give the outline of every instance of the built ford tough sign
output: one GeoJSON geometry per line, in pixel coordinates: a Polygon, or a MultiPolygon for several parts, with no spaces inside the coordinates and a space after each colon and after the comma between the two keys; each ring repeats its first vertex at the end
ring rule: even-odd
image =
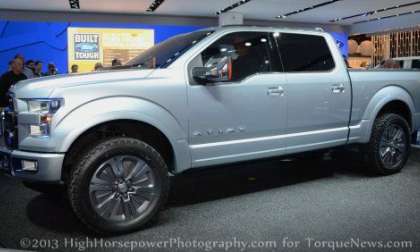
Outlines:
{"type": "Polygon", "coordinates": [[[167,198],[169,187],[169,175],[200,167],[327,149],[347,145],[356,145],[360,147],[372,172],[383,175],[393,174],[401,170],[406,163],[415,133],[420,127],[420,72],[412,70],[387,70],[349,71],[333,38],[322,31],[312,31],[239,26],[203,30],[174,37],[147,50],[120,69],[89,74],[51,77],[23,81],[10,90],[10,106],[3,111],[2,122],[3,143],[0,149],[3,170],[20,179],[29,187],[46,192],[51,184],[61,184],[65,189],[74,212],[90,229],[105,233],[120,233],[139,229],[155,217],[167,198]]]}

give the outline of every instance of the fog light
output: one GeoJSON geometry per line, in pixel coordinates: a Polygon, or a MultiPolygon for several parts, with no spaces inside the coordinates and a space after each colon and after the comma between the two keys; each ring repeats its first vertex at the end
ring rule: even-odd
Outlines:
{"type": "Polygon", "coordinates": [[[37,161],[25,160],[21,160],[21,170],[24,171],[34,172],[38,171],[38,165],[37,161]]]}
{"type": "Polygon", "coordinates": [[[42,124],[38,125],[30,125],[30,135],[33,136],[48,136],[49,134],[49,125],[47,124],[42,124]]]}

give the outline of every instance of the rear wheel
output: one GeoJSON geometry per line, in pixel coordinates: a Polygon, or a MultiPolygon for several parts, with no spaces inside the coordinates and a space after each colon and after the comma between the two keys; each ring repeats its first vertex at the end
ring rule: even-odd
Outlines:
{"type": "Polygon", "coordinates": [[[366,146],[366,155],[369,167],[372,172],[379,175],[387,175],[399,172],[405,165],[408,159],[410,151],[410,128],[406,120],[397,114],[390,113],[382,115],[376,119],[374,125],[370,141],[366,146]]]}
{"type": "Polygon", "coordinates": [[[149,223],[157,214],[159,210],[166,201],[169,188],[168,171],[166,163],[158,152],[151,146],[141,140],[125,137],[117,137],[98,144],[84,155],[80,159],[73,169],[68,187],[68,191],[71,204],[77,216],[93,230],[102,233],[118,233],[131,231],[139,229],[149,223]]]}

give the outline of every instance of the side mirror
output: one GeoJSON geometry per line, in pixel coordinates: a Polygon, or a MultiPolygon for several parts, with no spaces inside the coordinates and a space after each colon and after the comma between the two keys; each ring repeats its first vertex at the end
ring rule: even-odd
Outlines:
{"type": "Polygon", "coordinates": [[[202,84],[229,81],[232,79],[232,62],[230,57],[226,56],[222,58],[209,59],[205,67],[194,67],[192,70],[192,76],[198,83],[202,84]]]}

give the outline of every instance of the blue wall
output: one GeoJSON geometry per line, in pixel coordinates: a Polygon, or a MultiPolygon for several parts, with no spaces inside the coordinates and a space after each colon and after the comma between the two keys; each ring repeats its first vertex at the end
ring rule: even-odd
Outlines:
{"type": "Polygon", "coordinates": [[[155,32],[155,43],[158,43],[170,37],[178,34],[193,31],[204,27],[198,26],[183,26],[161,25],[149,25],[122,23],[94,23],[74,22],[70,23],[64,22],[32,22],[10,21],[0,20],[0,73],[6,72],[8,62],[18,53],[24,54],[25,60],[31,59],[44,61],[44,71],[46,71],[46,65],[50,62],[54,62],[60,72],[66,72],[67,68],[67,27],[73,27],[122,28],[140,28],[153,29],[155,32]]]}
{"type": "MultiPolygon", "coordinates": [[[[32,22],[10,21],[0,20],[0,73],[6,72],[8,62],[18,53],[24,54],[25,60],[31,59],[36,60],[40,60],[44,62],[44,70],[45,72],[47,63],[51,62],[55,63],[58,68],[59,72],[66,72],[67,68],[67,27],[74,27],[119,28],[143,28],[155,30],[155,43],[158,43],[174,35],[199,29],[204,27],[198,26],[153,25],[148,25],[124,23],[97,23],[75,22],[71,23],[65,22],[32,22]]],[[[332,34],[342,47],[343,55],[347,55],[347,34],[333,32],[332,34]]]]}

